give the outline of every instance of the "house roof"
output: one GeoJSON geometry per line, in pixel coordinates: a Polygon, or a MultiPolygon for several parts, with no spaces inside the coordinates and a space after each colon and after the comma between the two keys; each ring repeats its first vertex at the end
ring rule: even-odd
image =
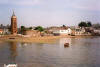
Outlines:
{"type": "Polygon", "coordinates": [[[0,29],[0,31],[3,31],[3,29],[0,29]]]}
{"type": "Polygon", "coordinates": [[[67,30],[69,28],[67,27],[51,27],[46,30],[67,30]]]}

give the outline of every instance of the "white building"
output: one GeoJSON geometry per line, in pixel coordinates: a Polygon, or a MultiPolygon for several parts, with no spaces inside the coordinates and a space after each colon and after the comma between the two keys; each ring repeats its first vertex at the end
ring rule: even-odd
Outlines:
{"type": "Polygon", "coordinates": [[[85,33],[85,29],[83,28],[76,28],[75,31],[75,35],[83,35],[85,33]]]}
{"type": "Polygon", "coordinates": [[[70,28],[65,29],[61,28],[59,29],[57,29],[53,31],[53,34],[56,35],[71,35],[72,31],[70,28]]]}
{"type": "Polygon", "coordinates": [[[91,33],[87,32],[85,28],[76,28],[75,31],[74,35],[85,35],[83,36],[87,35],[91,35],[91,33]]]}
{"type": "Polygon", "coordinates": [[[94,33],[96,33],[100,34],[100,29],[96,29],[95,28],[94,33]]]}

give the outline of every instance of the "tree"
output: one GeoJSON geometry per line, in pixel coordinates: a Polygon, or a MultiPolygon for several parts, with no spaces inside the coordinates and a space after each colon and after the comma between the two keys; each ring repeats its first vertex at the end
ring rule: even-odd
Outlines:
{"type": "Polygon", "coordinates": [[[92,25],[93,24],[89,21],[85,22],[83,21],[79,23],[78,26],[81,27],[91,27],[92,25]]]}
{"type": "Polygon", "coordinates": [[[42,26],[38,26],[34,29],[39,31],[41,32],[45,30],[44,29],[42,26]]]}
{"type": "Polygon", "coordinates": [[[29,27],[30,31],[32,28],[33,27],[29,27]]]}
{"type": "Polygon", "coordinates": [[[82,21],[83,22],[81,22],[77,25],[80,27],[87,27],[87,23],[82,21]]]}
{"type": "Polygon", "coordinates": [[[3,28],[4,25],[2,24],[1,23],[0,28],[3,28]]]}
{"type": "Polygon", "coordinates": [[[92,23],[91,22],[87,22],[87,26],[90,27],[92,26],[92,23]]]}
{"type": "Polygon", "coordinates": [[[11,33],[11,25],[9,25],[8,29],[11,33]]]}
{"type": "Polygon", "coordinates": [[[61,26],[64,27],[66,27],[66,25],[61,26]]]}
{"type": "Polygon", "coordinates": [[[22,33],[26,30],[25,26],[21,26],[21,33],[22,33]]]}

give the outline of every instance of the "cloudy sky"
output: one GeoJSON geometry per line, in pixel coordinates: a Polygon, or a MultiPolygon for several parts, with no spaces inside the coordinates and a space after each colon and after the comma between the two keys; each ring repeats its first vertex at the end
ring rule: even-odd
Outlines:
{"type": "Polygon", "coordinates": [[[10,24],[10,18],[12,14],[13,10],[14,10],[18,20],[18,26],[24,25],[27,26],[36,26],[40,25],[48,27],[46,26],[57,26],[55,25],[59,26],[64,24],[68,26],[71,26],[76,25],[81,21],[90,21],[94,23],[96,23],[100,22],[100,0],[0,0],[0,23],[5,24],[10,24]]]}

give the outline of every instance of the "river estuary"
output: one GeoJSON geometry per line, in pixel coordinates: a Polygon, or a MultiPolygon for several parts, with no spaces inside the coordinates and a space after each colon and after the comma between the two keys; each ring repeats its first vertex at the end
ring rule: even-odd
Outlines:
{"type": "Polygon", "coordinates": [[[89,38],[62,38],[57,40],[56,43],[49,44],[35,43],[28,43],[12,42],[0,42],[0,67],[3,67],[3,64],[16,63],[18,64],[18,67],[100,67],[100,37],[91,37],[89,38]],[[70,44],[70,47],[64,47],[64,43],[66,43],[66,42],[70,44]]]}

